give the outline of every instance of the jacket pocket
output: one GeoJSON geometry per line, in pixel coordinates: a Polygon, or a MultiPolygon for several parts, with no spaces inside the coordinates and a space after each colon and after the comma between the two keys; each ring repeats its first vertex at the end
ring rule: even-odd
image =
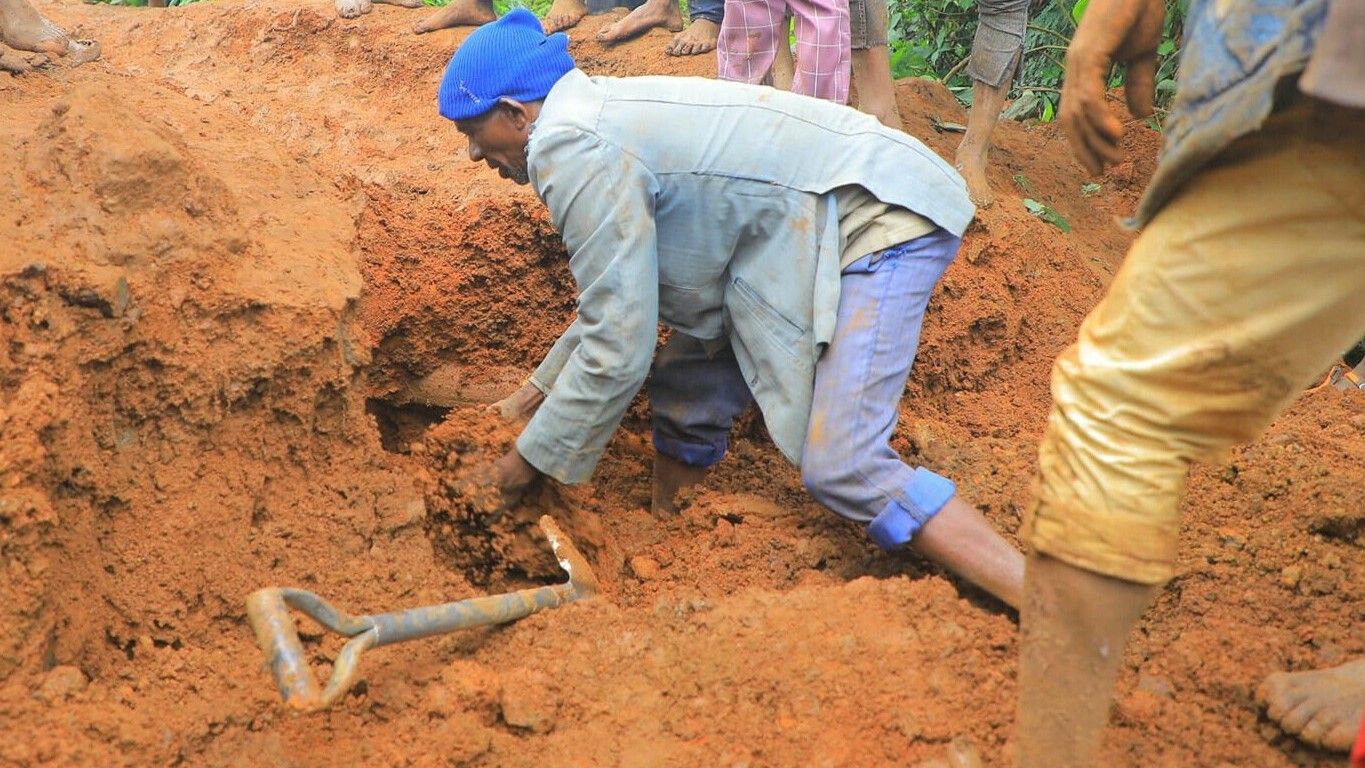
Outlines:
{"type": "Polygon", "coordinates": [[[790,356],[798,357],[801,340],[807,331],[787,318],[760,295],[754,288],[741,278],[735,277],[732,281],[734,299],[731,314],[736,316],[732,318],[737,330],[744,331],[743,326],[751,325],[790,356]]]}

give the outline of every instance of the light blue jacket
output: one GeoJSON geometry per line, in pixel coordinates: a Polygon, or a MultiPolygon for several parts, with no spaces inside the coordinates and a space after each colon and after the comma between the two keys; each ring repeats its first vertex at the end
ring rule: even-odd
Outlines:
{"type": "Polygon", "coordinates": [[[570,252],[570,266],[579,290],[577,318],[531,378],[548,396],[516,443],[520,454],[539,470],[565,483],[583,482],[591,475],[609,438],[650,369],[660,322],[700,339],[731,344],[776,445],[798,464],[810,411],[816,360],[832,335],[838,303],[842,246],[832,189],[861,184],[880,200],[912,210],[954,234],[961,235],[975,213],[960,176],[922,143],[849,108],[764,87],[693,78],[591,78],[575,69],[554,85],[534,126],[529,145],[529,176],[570,252]]]}
{"type": "MultiPolygon", "coordinates": [[[[1322,31],[1328,7],[1328,0],[1192,0],[1186,18],[1176,97],[1164,129],[1166,135],[1159,164],[1140,204],[1134,223],[1144,225],[1184,182],[1237,138],[1258,129],[1272,110],[1276,86],[1282,77],[1304,70],[1322,31]]],[[[1334,0],[1338,2],[1361,2],[1365,0],[1334,0]]]]}

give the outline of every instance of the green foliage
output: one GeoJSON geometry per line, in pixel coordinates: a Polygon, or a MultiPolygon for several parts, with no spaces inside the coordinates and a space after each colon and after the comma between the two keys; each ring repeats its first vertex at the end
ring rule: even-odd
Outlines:
{"type": "MultiPolygon", "coordinates": [[[[890,40],[892,70],[895,77],[925,77],[942,80],[964,105],[970,106],[972,82],[965,72],[977,23],[977,0],[890,0],[891,33],[890,40]]],[[[1058,109],[1066,49],[1090,0],[1034,0],[1024,43],[1025,55],[1011,93],[1012,99],[1030,98],[1028,114],[1045,122],[1054,118],[1058,109]]],[[[1189,0],[1166,0],[1168,11],[1158,52],[1157,105],[1164,108],[1174,95],[1179,44],[1189,0]]],[[[1123,83],[1123,67],[1116,67],[1108,85],[1119,88],[1123,83]]]]}
{"type": "Polygon", "coordinates": [[[1069,233],[1073,230],[1067,219],[1050,207],[1031,198],[1025,198],[1022,202],[1029,213],[1047,222],[1052,224],[1064,233],[1069,233]]]}

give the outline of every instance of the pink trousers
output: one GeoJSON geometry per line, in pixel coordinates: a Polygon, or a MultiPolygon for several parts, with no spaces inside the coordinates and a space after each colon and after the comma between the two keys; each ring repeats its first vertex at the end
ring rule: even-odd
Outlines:
{"type": "Polygon", "coordinates": [[[778,45],[788,45],[786,19],[789,14],[795,19],[796,55],[793,92],[847,104],[850,79],[850,21],[848,0],[726,0],[717,49],[719,78],[726,80],[753,83],[767,82],[778,45]]]}

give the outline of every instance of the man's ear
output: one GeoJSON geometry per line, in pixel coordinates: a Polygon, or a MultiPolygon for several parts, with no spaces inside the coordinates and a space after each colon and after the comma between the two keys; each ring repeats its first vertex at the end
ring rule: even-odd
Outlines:
{"type": "Polygon", "coordinates": [[[522,130],[531,122],[531,118],[528,108],[524,103],[508,98],[504,98],[500,101],[499,108],[502,109],[514,127],[518,130],[522,130]]]}

